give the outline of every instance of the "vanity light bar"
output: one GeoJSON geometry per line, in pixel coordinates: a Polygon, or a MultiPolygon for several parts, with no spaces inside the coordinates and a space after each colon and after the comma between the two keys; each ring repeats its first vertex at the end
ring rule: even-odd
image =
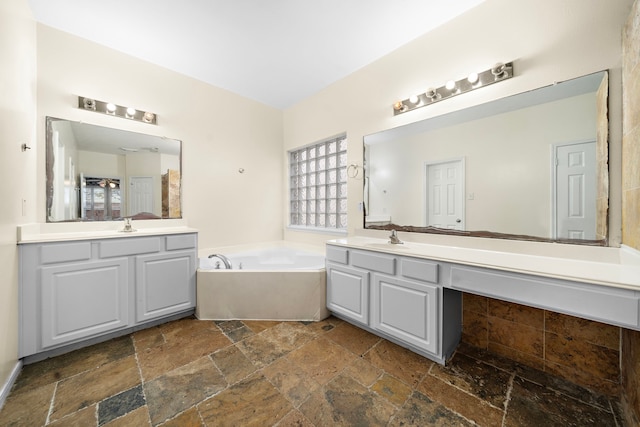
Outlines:
{"type": "Polygon", "coordinates": [[[514,76],[513,62],[505,63],[498,63],[493,67],[480,73],[472,73],[466,78],[456,81],[451,80],[441,87],[435,88],[428,88],[425,92],[397,102],[393,106],[394,116],[450,98],[457,95],[509,79],[514,76]]]}
{"type": "Polygon", "coordinates": [[[157,124],[157,114],[136,109],[132,107],[127,107],[101,101],[86,97],[78,96],[78,108],[97,112],[132,120],[140,121],[146,123],[153,124],[157,124]]]}

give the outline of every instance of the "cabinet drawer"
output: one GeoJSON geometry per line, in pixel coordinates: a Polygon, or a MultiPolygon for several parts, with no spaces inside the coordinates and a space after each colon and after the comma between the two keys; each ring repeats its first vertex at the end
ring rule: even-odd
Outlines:
{"type": "Polygon", "coordinates": [[[374,253],[353,251],[351,253],[351,264],[356,267],[392,275],[395,275],[395,258],[392,256],[379,255],[374,253]]]}
{"type": "Polygon", "coordinates": [[[348,264],[348,250],[344,248],[340,248],[331,246],[326,246],[326,260],[328,261],[335,262],[343,264],[348,264]]]}
{"type": "Polygon", "coordinates": [[[456,266],[451,268],[451,284],[452,288],[558,312],[584,318],[638,329],[640,312],[639,307],[640,293],[630,290],[605,287],[594,285],[522,275],[514,273],[492,271],[469,267],[456,266]]]}
{"type": "Polygon", "coordinates": [[[439,266],[437,263],[421,260],[402,258],[400,261],[400,274],[404,277],[417,280],[434,283],[439,283],[439,266]]]}
{"type": "Polygon", "coordinates": [[[40,256],[41,264],[48,264],[66,262],[81,261],[91,259],[91,242],[85,242],[64,243],[58,244],[48,244],[40,247],[40,256]]]}
{"type": "Polygon", "coordinates": [[[104,258],[135,255],[147,253],[160,252],[160,237],[150,237],[148,238],[132,238],[113,240],[106,240],[100,241],[99,246],[100,258],[104,258]]]}
{"type": "Polygon", "coordinates": [[[166,249],[170,251],[172,250],[189,249],[197,247],[197,240],[195,234],[187,234],[183,235],[172,235],[166,237],[166,249]]]}

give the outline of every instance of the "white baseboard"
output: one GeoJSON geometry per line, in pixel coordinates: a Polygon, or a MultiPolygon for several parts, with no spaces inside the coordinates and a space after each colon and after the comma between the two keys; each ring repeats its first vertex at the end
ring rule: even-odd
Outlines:
{"type": "Polygon", "coordinates": [[[21,371],[23,364],[21,360],[18,360],[15,365],[11,373],[4,384],[0,390],[0,410],[2,409],[7,398],[11,390],[21,371]]]}

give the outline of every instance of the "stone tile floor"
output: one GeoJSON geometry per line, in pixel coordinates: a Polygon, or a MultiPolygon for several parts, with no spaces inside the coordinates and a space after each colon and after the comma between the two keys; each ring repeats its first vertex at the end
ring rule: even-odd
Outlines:
{"type": "Polygon", "coordinates": [[[336,318],[315,323],[252,321],[203,322],[192,318],[179,320],[33,364],[25,366],[0,413],[0,426],[282,426],[623,426],[617,400],[596,394],[546,374],[462,344],[446,368],[336,318]]]}

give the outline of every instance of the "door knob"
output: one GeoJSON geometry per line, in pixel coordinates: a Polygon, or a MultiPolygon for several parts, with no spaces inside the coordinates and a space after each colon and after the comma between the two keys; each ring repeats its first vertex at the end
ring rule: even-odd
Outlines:
{"type": "Polygon", "coordinates": [[[456,219],[456,223],[461,223],[461,219],[456,219]]]}

